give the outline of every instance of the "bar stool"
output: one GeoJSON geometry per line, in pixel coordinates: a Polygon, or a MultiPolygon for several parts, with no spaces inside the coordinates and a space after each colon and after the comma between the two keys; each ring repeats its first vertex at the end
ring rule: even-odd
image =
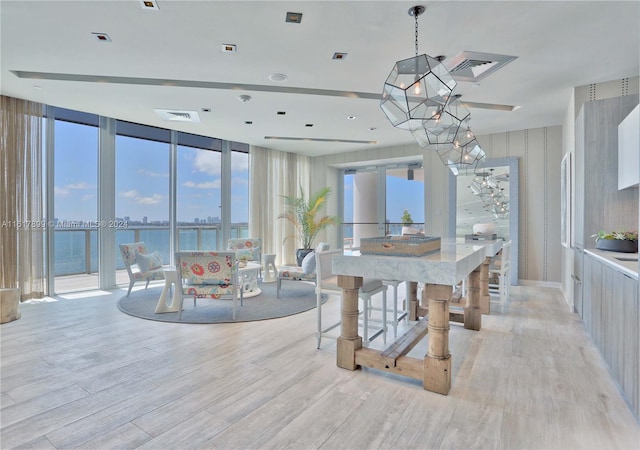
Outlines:
{"type": "MultiPolygon", "coordinates": [[[[331,269],[332,259],[333,255],[342,254],[342,249],[337,250],[317,251],[315,256],[316,258],[316,288],[315,290],[317,298],[317,348],[320,348],[322,337],[335,338],[327,333],[342,324],[340,320],[330,325],[323,328],[322,321],[322,294],[330,294],[342,297],[343,290],[337,285],[337,276],[333,275],[331,269]]],[[[363,336],[362,340],[363,346],[367,347],[372,340],[381,335],[383,336],[383,341],[386,342],[387,321],[385,312],[382,316],[380,328],[370,333],[369,326],[369,322],[377,322],[377,320],[371,320],[369,316],[369,312],[371,305],[371,299],[373,295],[382,292],[382,309],[384,312],[387,308],[386,297],[387,286],[379,280],[368,279],[364,278],[362,287],[358,290],[358,297],[363,300],[363,336]]]]}
{"type": "Polygon", "coordinates": [[[397,301],[398,301],[397,294],[399,284],[404,281],[392,280],[382,280],[383,285],[393,287],[393,302],[392,309],[389,311],[388,308],[386,312],[390,312],[393,314],[392,324],[394,331],[394,337],[397,337],[397,329],[400,322],[405,319],[408,319],[408,301],[405,301],[405,307],[400,311],[398,310],[397,301]]]}
{"type": "Polygon", "coordinates": [[[505,307],[508,306],[510,291],[510,247],[512,241],[509,241],[504,244],[500,253],[490,259],[489,270],[489,295],[498,295],[501,307],[501,312],[504,312],[505,307]],[[497,283],[493,281],[497,276],[497,283]]]}

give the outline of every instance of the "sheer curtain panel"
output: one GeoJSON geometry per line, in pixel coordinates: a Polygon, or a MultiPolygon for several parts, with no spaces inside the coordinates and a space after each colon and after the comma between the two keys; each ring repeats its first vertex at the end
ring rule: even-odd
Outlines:
{"type": "Polygon", "coordinates": [[[283,243],[287,236],[295,234],[293,226],[287,221],[278,219],[278,216],[284,212],[282,195],[301,195],[301,188],[308,195],[310,187],[310,162],[309,157],[255,146],[250,146],[250,172],[249,233],[250,237],[260,237],[263,241],[263,254],[276,254],[276,264],[296,265],[295,250],[301,244],[294,239],[289,239],[283,243]]]}
{"type": "Polygon", "coordinates": [[[43,105],[27,101],[1,95],[0,108],[1,129],[0,146],[0,194],[2,200],[0,204],[0,288],[19,288],[21,292],[21,301],[44,297],[44,263],[43,238],[47,224],[43,217],[42,192],[42,117],[43,105]]]}

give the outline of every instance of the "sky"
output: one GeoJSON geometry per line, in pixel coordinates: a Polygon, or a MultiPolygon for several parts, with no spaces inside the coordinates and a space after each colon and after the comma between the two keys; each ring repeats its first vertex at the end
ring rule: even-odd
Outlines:
{"type": "MultiPolygon", "coordinates": [[[[128,217],[130,221],[142,221],[146,215],[148,222],[169,220],[169,144],[116,135],[116,217],[122,219],[128,217]]],[[[98,131],[96,127],[80,125],[56,120],[55,139],[56,162],[63,162],[55,165],[55,217],[60,220],[93,221],[97,219],[97,161],[98,131]]],[[[179,222],[193,222],[197,218],[203,222],[209,217],[220,218],[221,193],[220,152],[178,146],[177,185],[177,216],[179,222]]],[[[418,180],[411,181],[393,176],[387,176],[387,222],[400,222],[403,211],[408,209],[415,223],[424,223],[424,184],[418,180]]],[[[232,223],[248,223],[248,190],[249,162],[248,155],[234,152],[232,160],[232,223]]],[[[345,176],[345,210],[343,221],[348,223],[353,221],[353,203],[352,176],[345,176]]]]}
{"type": "MultiPolygon", "coordinates": [[[[116,217],[121,218],[129,217],[131,221],[140,221],[146,216],[148,221],[167,221],[169,214],[169,144],[122,136],[116,136],[116,217]]],[[[75,220],[86,221],[97,220],[97,162],[98,128],[56,120],[55,139],[56,162],[63,162],[55,165],[55,217],[61,220],[75,220]]],[[[221,191],[220,153],[178,146],[177,215],[179,221],[193,222],[195,218],[220,217],[221,191]]],[[[248,222],[248,155],[234,153],[232,160],[232,223],[248,222]]]]}

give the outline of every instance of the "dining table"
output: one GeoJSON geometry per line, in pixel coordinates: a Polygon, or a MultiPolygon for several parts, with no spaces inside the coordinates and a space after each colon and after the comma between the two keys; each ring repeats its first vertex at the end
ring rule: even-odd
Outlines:
{"type": "Polygon", "coordinates": [[[337,343],[337,365],[344,369],[355,370],[361,367],[369,367],[422,381],[424,389],[445,395],[449,393],[451,386],[451,355],[449,349],[450,321],[462,322],[465,329],[481,331],[481,294],[488,300],[488,257],[498,251],[499,243],[484,241],[470,241],[452,238],[441,240],[440,250],[423,256],[403,256],[362,254],[357,250],[346,251],[332,257],[332,273],[338,277],[338,284],[343,290],[341,313],[341,328],[337,343]],[[379,350],[362,346],[362,337],[358,335],[358,292],[364,277],[383,280],[403,280],[410,284],[425,283],[421,300],[414,295],[409,295],[409,319],[416,322],[405,334],[399,337],[384,350],[379,350]],[[457,288],[464,280],[466,296],[462,313],[450,312],[450,303],[457,288]],[[428,350],[424,358],[416,358],[407,354],[428,334],[428,350]]]}

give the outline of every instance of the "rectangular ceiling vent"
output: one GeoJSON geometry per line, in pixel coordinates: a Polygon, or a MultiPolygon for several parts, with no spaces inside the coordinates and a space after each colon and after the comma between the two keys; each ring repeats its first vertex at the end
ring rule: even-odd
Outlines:
{"type": "Polygon", "coordinates": [[[463,51],[445,63],[448,70],[457,81],[478,82],[490,75],[518,57],[514,56],[502,55],[467,51],[463,51]]]}
{"type": "Polygon", "coordinates": [[[172,122],[185,122],[200,123],[199,113],[196,111],[166,110],[167,109],[153,109],[156,113],[162,120],[172,122]]]}

